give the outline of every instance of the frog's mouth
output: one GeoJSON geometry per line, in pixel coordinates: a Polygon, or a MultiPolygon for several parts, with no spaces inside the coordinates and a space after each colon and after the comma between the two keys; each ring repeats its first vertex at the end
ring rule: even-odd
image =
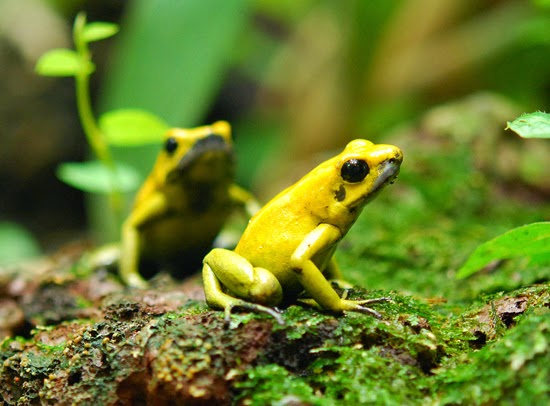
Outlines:
{"type": "Polygon", "coordinates": [[[231,145],[228,144],[223,137],[215,134],[212,134],[196,142],[193,146],[178,163],[176,170],[182,172],[188,171],[193,166],[200,162],[205,163],[219,161],[224,162],[233,160],[233,151],[231,145]]]}
{"type": "Polygon", "coordinates": [[[376,192],[380,190],[385,186],[392,183],[396,179],[400,169],[400,163],[397,159],[391,158],[381,163],[378,168],[378,176],[374,182],[373,187],[370,193],[376,192]]]}
{"type": "Polygon", "coordinates": [[[233,176],[233,163],[234,159],[232,146],[226,142],[224,138],[216,134],[212,134],[198,141],[180,160],[174,169],[167,174],[166,183],[182,183],[187,184],[190,182],[195,184],[210,183],[217,181],[223,181],[233,176]]]}

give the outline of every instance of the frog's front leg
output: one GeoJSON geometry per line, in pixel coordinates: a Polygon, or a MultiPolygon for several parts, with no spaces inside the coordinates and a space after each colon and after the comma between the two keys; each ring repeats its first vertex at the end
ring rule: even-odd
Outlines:
{"type": "Polygon", "coordinates": [[[139,259],[139,237],[137,229],[131,224],[125,223],[122,228],[122,232],[121,253],[119,263],[119,274],[124,283],[131,287],[142,288],[142,289],[147,287],[147,282],[141,276],[138,271],[139,259]]]}
{"type": "Polygon", "coordinates": [[[259,203],[254,196],[254,195],[236,184],[232,184],[229,189],[229,194],[231,199],[237,204],[243,208],[246,215],[250,218],[254,215],[259,211],[261,207],[259,203]]]}
{"type": "Polygon", "coordinates": [[[122,226],[121,245],[121,249],[119,265],[119,274],[122,280],[129,286],[140,288],[146,288],[149,283],[139,274],[139,266],[142,246],[140,246],[139,227],[164,213],[166,210],[167,205],[165,197],[161,193],[156,193],[149,198],[134,209],[122,226]]]}
{"type": "Polygon", "coordinates": [[[273,274],[264,268],[254,267],[243,257],[232,251],[215,247],[203,260],[203,280],[206,300],[210,307],[225,309],[225,320],[229,321],[232,309],[238,307],[269,314],[276,319],[279,324],[284,324],[280,314],[267,306],[277,305],[282,301],[283,291],[279,282],[273,274]]]}
{"type": "MultiPolygon", "coordinates": [[[[381,314],[370,308],[363,305],[388,300],[388,298],[381,298],[358,301],[347,300],[340,297],[332,287],[321,271],[313,261],[312,258],[337,244],[342,237],[340,230],[335,226],[327,224],[320,224],[310,233],[305,238],[295,251],[291,258],[291,264],[292,268],[305,290],[319,306],[332,312],[353,311],[367,313],[381,319],[381,314]]],[[[328,266],[334,266],[334,263],[328,266]]]]}

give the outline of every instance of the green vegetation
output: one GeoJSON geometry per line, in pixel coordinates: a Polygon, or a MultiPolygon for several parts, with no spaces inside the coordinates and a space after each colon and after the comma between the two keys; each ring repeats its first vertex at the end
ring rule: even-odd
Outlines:
{"type": "Polygon", "coordinates": [[[131,146],[159,142],[164,132],[168,127],[162,120],[149,113],[135,109],[128,109],[112,111],[100,117],[98,125],[92,110],[89,87],[90,76],[95,70],[88,44],[114,36],[118,31],[118,26],[112,23],[98,22],[86,23],[86,16],[81,12],[75,19],[73,30],[73,37],[76,49],[55,49],[48,52],[37,62],[36,71],[43,76],[67,76],[76,78],[76,99],[80,119],[90,147],[99,162],[65,163],[58,168],[58,177],[67,183],[86,192],[101,193],[111,193],[115,211],[122,210],[119,192],[134,192],[139,185],[140,177],[132,167],[113,160],[110,145],[131,146]]]}
{"type": "Polygon", "coordinates": [[[550,114],[542,112],[535,112],[537,113],[525,114],[508,123],[507,129],[511,129],[512,130],[522,137],[527,138],[543,138],[550,139],[550,114]]]}
{"type": "MultiPolygon", "coordinates": [[[[3,341],[0,354],[0,392],[7,405],[28,402],[66,403],[70,400],[81,404],[106,403],[115,400],[182,403],[209,402],[259,405],[298,402],[316,405],[347,404],[482,404],[491,403],[524,404],[545,403],[550,397],[550,372],[546,366],[550,346],[549,291],[547,286],[525,289],[485,298],[465,311],[451,312],[442,305],[427,305],[416,299],[390,292],[394,302],[381,305],[384,321],[355,312],[338,318],[307,307],[291,306],[283,312],[284,326],[277,325],[269,316],[249,313],[235,316],[230,327],[225,325],[222,312],[214,312],[187,302],[183,295],[176,299],[177,287],[171,290],[165,286],[162,290],[112,295],[100,308],[102,317],[94,320],[70,320],[33,330],[30,339],[8,338],[3,341]]],[[[356,290],[348,291],[352,297],[374,297],[388,292],[356,290]]],[[[69,292],[84,281],[66,281],[62,283],[69,292]]]]}
{"type": "MultiPolygon", "coordinates": [[[[81,13],[74,25],[75,50],[52,51],[37,66],[39,73],[75,77],[79,113],[97,161],[62,164],[59,177],[90,192],[123,193],[135,188],[149,168],[138,146],[155,142],[169,124],[191,126],[201,123],[229,72],[254,84],[256,101],[227,117],[235,127],[240,181],[268,197],[281,189],[275,177],[289,181],[313,166],[308,158],[342,146],[354,136],[400,146],[404,152],[403,166],[397,182],[368,205],[335,253],[345,278],[356,286],[340,294],[353,298],[391,297],[393,301],[372,306],[384,316],[381,321],[362,314],[331,315],[297,304],[282,310],[283,327],[264,314],[236,313],[225,326],[222,312],[210,310],[196,295],[197,288],[157,277],[148,291],[126,290],[111,274],[78,269],[70,260],[49,259],[34,268],[13,266],[0,269],[0,331],[4,339],[0,348],[0,398],[8,405],[24,404],[171,403],[263,404],[441,404],[546,404],[550,402],[550,283],[549,244],[550,183],[548,113],[521,113],[548,107],[549,1],[515,1],[458,7],[458,2],[439,2],[431,20],[411,2],[385,0],[341,2],[205,1],[159,2],[136,0],[125,15],[112,66],[105,75],[98,118],[92,113],[88,82],[95,69],[88,46],[115,34],[117,25],[87,22],[81,13]],[[123,161],[134,169],[117,169],[123,161]]],[[[21,229],[5,222],[0,228],[1,249],[18,257],[10,242],[34,256],[38,250],[21,229]]]]}
{"type": "MultiPolygon", "coordinates": [[[[460,269],[457,274],[457,278],[463,278],[471,275],[491,262],[520,256],[532,258],[535,262],[545,265],[550,265],[550,221],[523,226],[510,231],[490,241],[479,246],[468,260],[460,269]]],[[[550,114],[539,112],[530,114],[524,114],[508,124],[507,129],[511,129],[524,138],[550,138],[550,114]]]]}
{"type": "Polygon", "coordinates": [[[18,224],[11,222],[0,222],[0,265],[13,264],[18,262],[23,258],[30,258],[38,256],[40,253],[40,249],[33,235],[18,224]]]}
{"type": "Polygon", "coordinates": [[[461,268],[457,274],[457,278],[463,278],[471,275],[478,270],[494,261],[518,257],[535,257],[537,262],[544,263],[550,265],[550,222],[541,222],[520,227],[510,231],[490,241],[479,246],[468,260],[461,268]]]}
{"type": "Polygon", "coordinates": [[[522,405],[543,404],[547,402],[550,396],[550,383],[547,362],[548,353],[550,346],[550,314],[546,311],[541,314],[531,314],[527,317],[523,318],[515,329],[507,333],[498,341],[493,343],[471,355],[470,362],[448,368],[443,368],[435,379],[442,404],[518,404],[522,405]]]}

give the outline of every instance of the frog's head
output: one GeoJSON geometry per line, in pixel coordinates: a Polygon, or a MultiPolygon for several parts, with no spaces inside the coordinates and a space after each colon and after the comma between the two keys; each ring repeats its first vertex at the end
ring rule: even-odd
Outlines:
{"type": "Polygon", "coordinates": [[[218,121],[211,125],[188,129],[175,128],[168,131],[166,135],[162,150],[155,165],[155,173],[159,182],[167,184],[175,182],[179,183],[187,181],[199,183],[221,180],[232,176],[233,168],[233,151],[230,124],[224,121],[218,121]]]}
{"type": "Polygon", "coordinates": [[[368,140],[357,139],[348,143],[344,151],[335,158],[337,180],[334,185],[334,196],[335,200],[353,212],[359,210],[372,199],[388,184],[392,183],[398,174],[403,157],[401,150],[395,146],[383,144],[374,144],[368,140]]]}

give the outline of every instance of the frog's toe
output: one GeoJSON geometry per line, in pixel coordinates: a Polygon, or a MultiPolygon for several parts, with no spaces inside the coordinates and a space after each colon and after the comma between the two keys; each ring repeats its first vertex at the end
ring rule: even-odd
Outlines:
{"type": "Polygon", "coordinates": [[[230,323],[231,319],[232,306],[226,306],[224,309],[224,322],[227,327],[230,323]]]}
{"type": "Polygon", "coordinates": [[[379,298],[368,299],[357,301],[357,303],[362,305],[367,304],[377,303],[382,302],[388,302],[393,300],[389,297],[381,297],[379,298]]]}
{"type": "Polygon", "coordinates": [[[344,280],[340,279],[330,279],[329,283],[330,282],[332,286],[341,289],[348,290],[353,288],[355,286],[354,285],[344,280]]]}
{"type": "Polygon", "coordinates": [[[378,312],[371,308],[364,306],[360,305],[359,304],[355,310],[355,311],[363,313],[368,314],[378,319],[382,319],[382,315],[378,312]]]}
{"type": "Polygon", "coordinates": [[[276,320],[279,325],[284,325],[286,324],[283,318],[282,317],[280,312],[274,309],[267,307],[266,306],[264,311],[263,309],[263,311],[270,315],[276,320]]]}
{"type": "Polygon", "coordinates": [[[243,303],[239,305],[239,306],[252,311],[256,312],[265,313],[271,316],[276,320],[278,324],[282,325],[286,324],[281,315],[278,311],[272,308],[253,303],[251,303],[243,301],[243,303]]]}
{"type": "Polygon", "coordinates": [[[308,306],[313,307],[319,310],[320,310],[324,309],[313,299],[307,298],[299,298],[298,301],[299,303],[304,304],[308,306]]]}
{"type": "Polygon", "coordinates": [[[375,310],[365,305],[374,303],[383,302],[391,300],[390,298],[386,297],[370,299],[356,301],[352,300],[342,300],[342,310],[352,311],[359,312],[372,315],[374,318],[382,319],[382,315],[375,310]]]}
{"type": "Polygon", "coordinates": [[[240,308],[251,311],[259,313],[264,313],[269,315],[275,319],[278,324],[282,325],[286,324],[280,313],[276,310],[272,308],[253,303],[248,302],[243,300],[239,300],[229,305],[225,306],[224,310],[225,312],[224,320],[227,325],[229,325],[231,318],[231,314],[234,308],[240,308]]]}

